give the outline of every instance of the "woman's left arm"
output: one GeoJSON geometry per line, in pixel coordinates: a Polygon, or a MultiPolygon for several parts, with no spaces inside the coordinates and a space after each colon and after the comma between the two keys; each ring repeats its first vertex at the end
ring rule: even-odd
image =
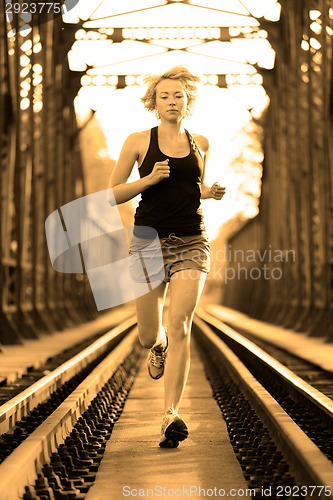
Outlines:
{"type": "Polygon", "coordinates": [[[220,186],[218,182],[216,182],[210,187],[205,184],[201,184],[201,199],[207,199],[212,198],[216,200],[221,200],[224,195],[226,191],[225,187],[220,186]]]}
{"type": "Polygon", "coordinates": [[[226,189],[220,185],[217,181],[210,187],[204,183],[205,172],[206,164],[208,158],[209,152],[209,142],[207,138],[203,136],[199,135],[195,138],[201,151],[202,151],[204,155],[203,160],[203,170],[201,188],[201,199],[207,199],[212,198],[216,200],[221,200],[225,193],[226,189]]]}

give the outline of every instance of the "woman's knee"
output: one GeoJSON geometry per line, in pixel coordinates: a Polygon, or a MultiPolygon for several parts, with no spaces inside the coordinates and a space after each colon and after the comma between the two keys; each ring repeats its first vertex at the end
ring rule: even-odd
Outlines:
{"type": "Polygon", "coordinates": [[[191,319],[181,314],[171,314],[169,320],[169,324],[168,329],[170,332],[170,339],[180,341],[185,338],[189,337],[192,323],[191,319]]]}

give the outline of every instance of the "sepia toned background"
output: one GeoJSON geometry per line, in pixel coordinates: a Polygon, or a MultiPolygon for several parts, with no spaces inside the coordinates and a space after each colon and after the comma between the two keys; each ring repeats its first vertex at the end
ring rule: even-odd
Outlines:
{"type": "MultiPolygon", "coordinates": [[[[217,301],[256,317],[332,339],[332,150],[332,8],[330,0],[254,1],[168,0],[128,0],[121,2],[82,0],[65,15],[36,26],[29,24],[29,18],[0,16],[1,54],[0,78],[1,196],[0,234],[1,254],[1,321],[0,340],[4,343],[15,343],[76,321],[89,319],[97,314],[85,275],[58,275],[50,265],[45,241],[44,222],[48,215],[58,207],[81,196],[107,187],[109,176],[123,141],[129,133],[153,126],[157,121],[141,106],[143,76],[182,63],[202,76],[196,110],[185,124],[190,130],[207,135],[211,143],[211,154],[207,169],[207,182],[218,181],[227,187],[226,197],[218,208],[211,199],[203,203],[213,250],[213,269],[206,290],[217,301]],[[283,254],[292,250],[296,257],[291,261],[269,259],[269,250],[283,254]],[[238,255],[236,249],[252,250],[266,257],[252,260],[238,255]],[[232,249],[227,252],[214,260],[214,250],[232,249]],[[234,270],[236,279],[226,279],[226,269],[234,270]],[[268,266],[265,279],[263,265],[268,266]]],[[[122,210],[125,223],[132,221],[133,204],[127,204],[122,210]]]]}

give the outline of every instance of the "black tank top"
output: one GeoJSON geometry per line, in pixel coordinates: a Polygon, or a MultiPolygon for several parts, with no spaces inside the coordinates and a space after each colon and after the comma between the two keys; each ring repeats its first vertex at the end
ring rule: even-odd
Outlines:
{"type": "Polygon", "coordinates": [[[205,231],[200,203],[201,189],[201,180],[203,165],[203,161],[194,141],[191,135],[185,130],[190,146],[190,152],[186,157],[178,158],[167,156],[160,151],[158,143],[158,128],[154,127],[151,131],[149,148],[139,170],[141,178],[151,173],[155,163],[169,158],[170,174],[169,178],[163,180],[141,193],[141,199],[135,214],[135,226],[147,226],[156,229],[160,237],[166,237],[173,233],[179,236],[197,235],[205,231]]]}

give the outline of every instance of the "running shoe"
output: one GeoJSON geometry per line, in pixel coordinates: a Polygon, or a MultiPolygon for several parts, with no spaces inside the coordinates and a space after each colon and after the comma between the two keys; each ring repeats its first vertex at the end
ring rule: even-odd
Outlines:
{"type": "Polygon", "coordinates": [[[150,377],[155,380],[159,379],[163,376],[164,372],[164,368],[168,347],[168,338],[166,335],[166,341],[167,343],[164,349],[160,351],[156,350],[156,346],[153,346],[150,350],[148,354],[147,361],[147,366],[150,377]]]}
{"type": "Polygon", "coordinates": [[[159,446],[165,448],[175,448],[179,445],[179,441],[185,440],[188,436],[188,429],[186,424],[176,411],[172,407],[165,414],[162,424],[161,433],[161,438],[159,446]]]}

